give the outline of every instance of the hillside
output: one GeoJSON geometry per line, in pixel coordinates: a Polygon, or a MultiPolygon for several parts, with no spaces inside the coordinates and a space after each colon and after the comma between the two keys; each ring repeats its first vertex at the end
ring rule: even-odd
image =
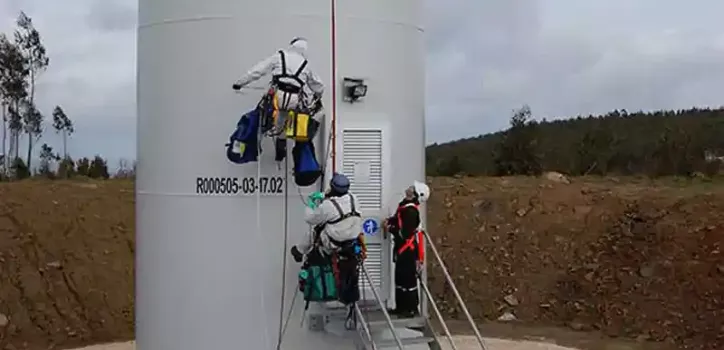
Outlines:
{"type": "MultiPolygon", "coordinates": [[[[570,184],[525,177],[500,178],[431,178],[433,193],[429,207],[429,228],[475,318],[493,321],[506,312],[514,314],[520,326],[503,331],[490,322],[483,326],[484,334],[520,337],[537,334],[589,350],[611,349],[607,337],[639,339],[623,349],[640,349],[649,342],[662,341],[645,349],[721,349],[724,345],[720,320],[724,317],[724,269],[721,251],[724,240],[724,185],[714,182],[668,181],[653,182],[626,178],[577,178],[570,184]]],[[[0,284],[0,349],[35,349],[60,348],[133,338],[133,300],[134,206],[133,183],[129,181],[56,181],[30,180],[0,185],[0,267],[6,283],[0,284]]],[[[435,265],[431,267],[430,283],[448,318],[461,316],[435,265]]]]}
{"type": "MultiPolygon", "coordinates": [[[[527,115],[525,122],[529,133],[521,146],[530,149],[542,169],[576,175],[586,174],[595,175],[615,174],[684,175],[697,171],[704,173],[716,173],[719,168],[706,161],[706,156],[724,156],[724,108],[714,109],[693,108],[688,110],[644,112],[613,111],[605,115],[579,117],[570,119],[536,122],[532,120],[533,114],[527,115]]],[[[450,176],[461,172],[473,175],[497,175],[496,157],[501,153],[500,145],[507,138],[511,138],[511,131],[502,132],[428,146],[426,151],[428,176],[450,176]]],[[[523,155],[518,152],[515,156],[520,159],[523,155]]]]}

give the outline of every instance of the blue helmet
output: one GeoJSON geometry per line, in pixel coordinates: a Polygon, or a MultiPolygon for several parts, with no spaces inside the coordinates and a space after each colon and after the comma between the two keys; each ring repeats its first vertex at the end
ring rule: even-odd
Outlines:
{"type": "Polygon", "coordinates": [[[344,175],[339,173],[334,173],[334,174],[330,182],[330,186],[333,191],[340,194],[346,194],[348,191],[350,186],[350,182],[348,178],[344,175]]]}

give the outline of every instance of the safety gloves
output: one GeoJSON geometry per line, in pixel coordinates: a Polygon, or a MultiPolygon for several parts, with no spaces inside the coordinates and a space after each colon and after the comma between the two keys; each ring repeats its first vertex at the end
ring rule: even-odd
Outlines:
{"type": "Polygon", "coordinates": [[[300,252],[296,246],[293,246],[290,252],[293,257],[295,261],[295,262],[300,263],[303,261],[303,257],[304,255],[300,252]]]}
{"type": "Polygon", "coordinates": [[[308,197],[307,203],[306,203],[308,207],[312,209],[316,209],[323,200],[325,195],[321,192],[318,191],[311,193],[308,197]]]}

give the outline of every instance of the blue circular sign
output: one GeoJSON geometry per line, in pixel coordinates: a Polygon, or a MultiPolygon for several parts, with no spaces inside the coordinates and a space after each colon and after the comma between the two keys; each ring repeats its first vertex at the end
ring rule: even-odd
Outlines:
{"type": "Polygon", "coordinates": [[[367,235],[373,235],[378,232],[379,228],[379,226],[378,222],[374,219],[369,218],[365,220],[362,225],[363,232],[367,235]]]}

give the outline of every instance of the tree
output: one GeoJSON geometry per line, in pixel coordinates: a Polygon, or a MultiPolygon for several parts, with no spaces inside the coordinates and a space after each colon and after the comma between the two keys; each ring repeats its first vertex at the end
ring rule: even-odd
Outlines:
{"type": "Polygon", "coordinates": [[[46,69],[49,64],[49,59],[46,54],[46,50],[42,42],[41,37],[38,31],[34,26],[31,18],[21,11],[17,19],[16,23],[18,27],[15,31],[15,43],[21,52],[28,70],[27,78],[29,91],[28,96],[29,102],[23,116],[26,125],[25,130],[28,136],[27,165],[30,168],[33,145],[39,138],[42,133],[41,127],[42,121],[42,114],[37,110],[34,99],[35,95],[35,86],[36,80],[39,74],[46,69]]]}
{"type": "Polygon", "coordinates": [[[29,69],[29,97],[31,102],[34,102],[35,92],[35,83],[39,74],[46,69],[49,64],[49,58],[47,57],[46,50],[42,42],[40,34],[34,26],[31,18],[21,11],[16,22],[18,28],[15,32],[15,38],[16,44],[20,47],[29,69]]]}
{"type": "Polygon", "coordinates": [[[11,168],[13,172],[15,178],[19,180],[28,178],[31,174],[30,175],[30,170],[24,162],[21,157],[16,157],[13,161],[11,165],[11,168]]]}
{"type": "Polygon", "coordinates": [[[53,111],[53,127],[57,132],[62,133],[63,139],[63,152],[64,158],[68,157],[67,148],[67,139],[74,131],[73,123],[68,117],[64,111],[60,106],[56,106],[53,111]]]}
{"type": "MultiPolygon", "coordinates": [[[[2,145],[0,151],[0,168],[3,170],[0,172],[0,176],[3,176],[7,168],[7,149],[6,145],[7,141],[7,124],[8,120],[7,109],[7,105],[1,90],[0,93],[0,108],[2,116],[2,145]]],[[[0,79],[2,79],[2,73],[0,70],[0,79]]]]}
{"type": "Polygon", "coordinates": [[[510,128],[499,144],[497,150],[495,159],[496,171],[497,175],[539,175],[542,171],[536,148],[536,131],[537,124],[532,120],[530,108],[525,104],[523,107],[515,111],[510,121],[510,128]]]}
{"type": "Polygon", "coordinates": [[[78,175],[85,176],[90,176],[90,161],[88,158],[84,157],[82,158],[77,160],[76,165],[76,171],[78,175]]]}
{"type": "Polygon", "coordinates": [[[58,166],[57,176],[60,178],[70,178],[77,174],[75,167],[75,164],[73,160],[70,156],[65,156],[67,157],[62,158],[58,166]]]}
{"type": "Polygon", "coordinates": [[[40,175],[45,176],[51,178],[55,175],[51,168],[53,162],[60,160],[60,156],[54,153],[52,147],[45,143],[41,145],[40,160],[40,166],[38,172],[40,175]]]}
{"type": "Polygon", "coordinates": [[[442,164],[438,169],[438,176],[454,176],[462,172],[463,168],[459,156],[455,155],[447,161],[442,164]]]}
{"type": "MultiPolygon", "coordinates": [[[[20,134],[23,128],[23,120],[21,110],[22,101],[28,96],[27,88],[28,84],[26,79],[29,74],[29,67],[18,45],[8,40],[4,34],[0,34],[0,92],[2,96],[2,100],[5,105],[3,122],[5,135],[8,129],[10,132],[10,139],[9,141],[10,151],[6,153],[7,161],[14,161],[19,155],[19,142],[20,134]]],[[[3,145],[7,141],[4,135],[3,145]]]]}
{"type": "Polygon", "coordinates": [[[6,145],[7,141],[7,124],[8,120],[7,109],[8,102],[6,98],[6,94],[4,90],[6,77],[7,68],[5,67],[7,49],[6,48],[7,39],[4,35],[0,34],[0,108],[2,116],[2,147],[0,152],[2,165],[3,173],[7,168],[8,164],[6,160],[7,153],[7,149],[6,145]]]}
{"type": "Polygon", "coordinates": [[[103,179],[108,179],[110,176],[108,171],[107,162],[100,155],[96,155],[92,161],[91,161],[88,173],[89,177],[96,179],[102,178],[103,179]]]}
{"type": "Polygon", "coordinates": [[[122,179],[130,178],[134,178],[135,174],[135,163],[132,165],[128,164],[130,163],[125,159],[120,159],[117,172],[114,176],[114,178],[124,178],[122,179]]]}
{"type": "Polygon", "coordinates": [[[23,106],[22,113],[25,132],[28,136],[27,160],[26,161],[28,168],[31,168],[32,151],[33,147],[40,139],[43,131],[42,124],[44,117],[36,107],[31,100],[23,100],[23,106]]]}
{"type": "MultiPolygon", "coordinates": [[[[724,156],[724,112],[723,108],[697,108],[675,111],[630,112],[625,110],[617,110],[601,115],[579,116],[567,119],[552,118],[546,123],[529,123],[534,135],[534,150],[541,169],[563,172],[568,174],[627,175],[637,174],[658,176],[681,175],[718,172],[718,165],[706,160],[706,153],[711,158],[724,156]]],[[[426,148],[428,167],[431,175],[436,174],[441,165],[451,162],[456,155],[462,164],[465,172],[472,175],[496,175],[506,164],[501,157],[503,140],[510,143],[516,132],[514,128],[503,131],[445,143],[431,145],[426,148]]],[[[522,161],[517,159],[515,165],[522,161]]]]}

